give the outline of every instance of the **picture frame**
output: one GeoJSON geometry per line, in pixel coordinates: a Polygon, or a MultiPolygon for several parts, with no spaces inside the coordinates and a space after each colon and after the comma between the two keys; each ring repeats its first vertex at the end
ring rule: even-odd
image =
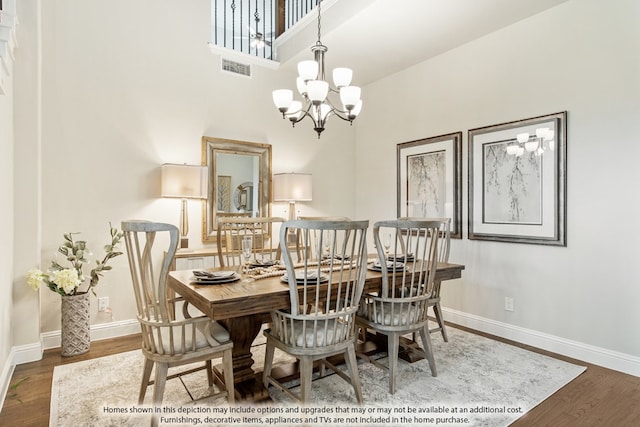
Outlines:
{"type": "Polygon", "coordinates": [[[462,149],[462,131],[397,144],[397,217],[451,218],[451,238],[462,238],[461,222],[461,207],[462,193],[461,189],[462,149]]]}
{"type": "Polygon", "coordinates": [[[546,245],[566,246],[566,121],[567,111],[468,130],[468,238],[474,240],[485,240],[546,245]]]}

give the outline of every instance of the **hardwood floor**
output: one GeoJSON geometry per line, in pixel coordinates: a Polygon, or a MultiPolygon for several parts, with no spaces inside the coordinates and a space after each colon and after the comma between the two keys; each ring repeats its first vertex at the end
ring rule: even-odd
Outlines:
{"type": "MultiPolygon", "coordinates": [[[[478,334],[569,362],[588,366],[587,370],[582,374],[514,423],[513,427],[534,426],[611,426],[622,427],[640,426],[640,378],[604,368],[485,334],[478,334]]],[[[92,342],[90,351],[83,355],[72,357],[61,357],[59,348],[45,351],[43,360],[17,366],[13,375],[11,385],[19,384],[14,390],[10,389],[0,413],[0,426],[48,426],[51,385],[54,366],[110,355],[139,348],[141,339],[139,334],[119,338],[92,342]]],[[[470,332],[479,332],[459,327],[470,332]]]]}
{"type": "Polygon", "coordinates": [[[60,348],[45,350],[43,360],[16,366],[12,379],[11,385],[21,382],[13,392],[10,388],[0,413],[0,426],[49,426],[49,418],[51,390],[54,366],[56,366],[133,350],[140,347],[141,341],[141,334],[136,334],[117,338],[92,342],[88,353],[81,355],[69,357],[63,357],[60,353],[60,348]]]}

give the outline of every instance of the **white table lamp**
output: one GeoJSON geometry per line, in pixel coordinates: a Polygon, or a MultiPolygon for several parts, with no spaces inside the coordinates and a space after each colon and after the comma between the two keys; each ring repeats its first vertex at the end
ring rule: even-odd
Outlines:
{"type": "Polygon", "coordinates": [[[281,173],[273,175],[273,186],[274,190],[273,199],[276,202],[289,202],[289,220],[296,219],[296,210],[295,203],[299,201],[312,201],[312,175],[301,173],[281,173]]]}
{"type": "Polygon", "coordinates": [[[207,166],[202,166],[171,164],[165,164],[161,166],[161,197],[178,198],[182,199],[180,217],[180,229],[181,239],[180,248],[188,248],[188,237],[189,227],[188,220],[187,199],[206,199],[207,181],[207,166]]]}

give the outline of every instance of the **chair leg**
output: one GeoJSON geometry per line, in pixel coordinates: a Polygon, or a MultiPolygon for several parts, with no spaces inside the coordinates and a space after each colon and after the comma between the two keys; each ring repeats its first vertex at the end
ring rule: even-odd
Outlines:
{"type": "Polygon", "coordinates": [[[441,309],[440,302],[437,302],[433,307],[434,314],[439,326],[442,335],[445,342],[448,342],[448,338],[443,318],[441,309]]]}
{"type": "Polygon", "coordinates": [[[162,402],[168,371],[168,363],[156,363],[155,381],[154,388],[153,402],[154,406],[160,406],[162,402]]]}
{"type": "Polygon", "coordinates": [[[275,348],[270,338],[267,338],[265,353],[265,362],[263,374],[263,382],[265,387],[268,388],[269,384],[269,377],[271,374],[275,348]]]}
{"type": "Polygon", "coordinates": [[[141,385],[139,396],[138,404],[143,404],[146,393],[149,383],[150,378],[154,363],[152,360],[145,358],[145,362],[143,370],[141,385]]]}
{"type": "Polygon", "coordinates": [[[396,390],[396,375],[398,362],[399,344],[399,335],[396,333],[388,333],[388,338],[389,378],[389,390],[391,394],[394,394],[396,390]]]}
{"type": "Polygon", "coordinates": [[[345,360],[350,374],[351,382],[353,386],[356,396],[358,403],[362,405],[363,403],[362,389],[359,374],[357,363],[355,348],[354,346],[349,346],[346,352],[346,356],[345,360]]]}
{"type": "Polygon", "coordinates": [[[235,392],[233,370],[232,349],[228,349],[223,352],[223,365],[225,385],[227,392],[227,397],[229,405],[233,405],[235,402],[235,392]]]}
{"type": "Polygon", "coordinates": [[[212,368],[212,364],[211,360],[207,360],[206,362],[205,360],[205,368],[207,372],[207,376],[208,382],[209,387],[213,386],[214,381],[212,368]]]}
{"type": "Polygon", "coordinates": [[[429,363],[432,374],[432,376],[436,377],[437,373],[435,361],[434,356],[432,350],[432,346],[427,324],[424,328],[420,329],[420,333],[422,340],[425,354],[429,363]]]}
{"type": "Polygon", "coordinates": [[[304,405],[309,401],[310,397],[310,392],[311,388],[313,367],[313,359],[309,356],[300,356],[300,377],[301,397],[301,401],[304,405]]]}
{"type": "MultiPolygon", "coordinates": [[[[358,325],[357,328],[358,328],[358,332],[357,336],[359,336],[361,341],[364,343],[368,342],[367,341],[367,328],[361,325],[358,325]]],[[[357,339],[356,342],[357,344],[357,339]]]]}
{"type": "MultiPolygon", "coordinates": [[[[156,363],[156,368],[154,389],[153,402],[153,407],[158,408],[161,406],[167,377],[168,369],[168,363],[156,363]]],[[[157,427],[159,422],[158,415],[154,412],[152,417],[151,426],[153,427],[157,427]]]]}

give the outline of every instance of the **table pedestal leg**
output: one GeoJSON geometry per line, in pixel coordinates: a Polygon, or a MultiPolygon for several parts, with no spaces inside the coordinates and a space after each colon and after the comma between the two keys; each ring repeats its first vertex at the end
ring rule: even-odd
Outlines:
{"type": "MultiPolygon", "coordinates": [[[[252,366],[254,362],[251,352],[251,346],[261,329],[262,321],[261,316],[245,316],[236,318],[221,320],[220,322],[228,331],[231,339],[234,344],[233,351],[234,386],[236,391],[236,398],[242,400],[249,400],[256,401],[268,399],[269,395],[267,390],[262,383],[261,373],[257,374],[253,371],[252,366]]],[[[216,367],[216,375],[221,375],[221,367],[216,367]]]]}

